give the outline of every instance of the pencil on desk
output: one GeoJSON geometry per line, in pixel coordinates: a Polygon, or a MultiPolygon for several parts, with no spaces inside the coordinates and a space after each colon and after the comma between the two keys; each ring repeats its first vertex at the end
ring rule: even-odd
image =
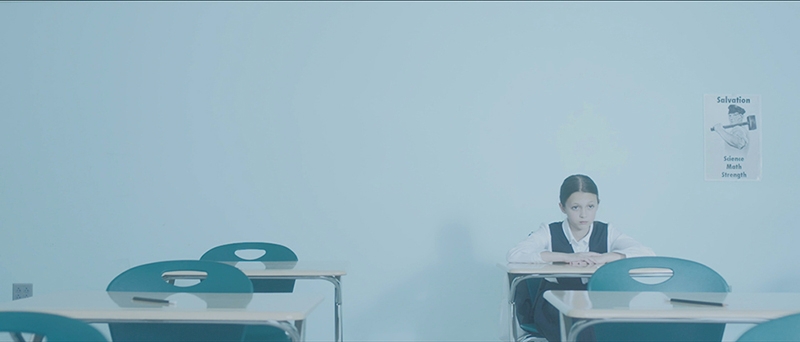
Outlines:
{"type": "Polygon", "coordinates": [[[154,298],[150,298],[144,297],[135,296],[131,299],[135,301],[140,301],[153,303],[164,304],[171,304],[171,302],[167,300],[154,298]]]}
{"type": "Polygon", "coordinates": [[[715,302],[711,302],[694,300],[682,299],[674,298],[670,298],[670,301],[673,302],[685,303],[694,304],[704,305],[719,306],[721,307],[726,305],[723,303],[715,302]]]}

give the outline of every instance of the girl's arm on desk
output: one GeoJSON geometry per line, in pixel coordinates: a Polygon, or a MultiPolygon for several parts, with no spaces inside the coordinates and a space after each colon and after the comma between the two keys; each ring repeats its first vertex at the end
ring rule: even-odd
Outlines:
{"type": "Polygon", "coordinates": [[[542,252],[542,259],[551,262],[563,262],[571,264],[569,265],[582,266],[598,265],[625,258],[625,255],[614,252],[601,254],[593,252],[569,253],[546,252],[542,252]]]}
{"type": "Polygon", "coordinates": [[[626,254],[618,253],[607,253],[603,254],[591,252],[575,253],[565,253],[551,252],[551,248],[550,244],[551,240],[549,229],[546,224],[542,224],[539,230],[533,232],[524,240],[518,244],[507,253],[507,261],[511,263],[539,263],[562,262],[577,265],[588,265],[601,264],[624,258],[626,254]]]}

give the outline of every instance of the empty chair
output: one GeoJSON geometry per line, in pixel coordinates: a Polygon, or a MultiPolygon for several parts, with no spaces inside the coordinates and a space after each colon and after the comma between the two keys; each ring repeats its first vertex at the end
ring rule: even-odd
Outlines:
{"type": "MultiPolygon", "coordinates": [[[[229,263],[234,264],[240,262],[294,262],[298,261],[296,254],[289,248],[278,244],[263,242],[240,242],[226,244],[214,247],[203,254],[200,259],[203,260],[229,263]],[[246,251],[253,250],[263,252],[261,255],[252,259],[247,259],[237,255],[237,252],[246,251]]],[[[293,292],[295,281],[294,279],[251,279],[253,287],[253,291],[257,293],[284,293],[293,292]]],[[[248,328],[244,341],[288,341],[289,337],[282,331],[273,327],[261,326],[252,326],[248,328]]]]}
{"type": "Polygon", "coordinates": [[[75,319],[53,314],[34,312],[0,312],[0,331],[8,332],[20,339],[22,333],[27,333],[45,337],[50,342],[107,342],[106,338],[97,330],[89,324],[75,319]]]}
{"type": "MultiPolygon", "coordinates": [[[[120,274],[111,281],[107,288],[108,292],[155,292],[178,293],[253,293],[251,282],[243,272],[234,266],[210,261],[188,260],[175,260],[158,262],[137,266],[127,270],[120,274]],[[163,273],[174,271],[197,271],[206,273],[205,279],[191,286],[184,287],[171,284],[164,280],[163,273]]],[[[131,323],[111,323],[109,327],[113,341],[117,342],[134,341],[138,342],[205,341],[221,342],[226,341],[242,341],[246,326],[229,324],[207,324],[131,323]]]]}
{"type": "Polygon", "coordinates": [[[757,325],[748,330],[737,339],[738,342],[770,342],[793,341],[800,341],[800,318],[800,314],[793,314],[765,322],[757,325]]]}
{"type": "MultiPolygon", "coordinates": [[[[588,291],[647,291],[670,292],[729,292],[729,286],[722,276],[712,269],[702,264],[693,261],[677,258],[656,256],[621,259],[602,266],[592,275],[587,285],[588,291]],[[660,268],[672,270],[672,276],[665,281],[655,284],[646,284],[638,281],[631,276],[630,271],[642,268],[660,268]]],[[[721,341],[724,330],[726,324],[692,323],[604,323],[593,326],[597,341],[721,341]]]]}
{"type": "MultiPolygon", "coordinates": [[[[223,262],[229,263],[244,262],[294,262],[298,261],[296,254],[290,249],[282,245],[264,242],[237,242],[218,246],[211,249],[206,252],[201,256],[200,260],[223,262]],[[263,251],[262,255],[253,259],[246,259],[239,256],[237,252],[249,250],[263,251]]],[[[252,279],[254,292],[259,293],[275,292],[280,293],[293,292],[295,281],[294,279],[252,279]]]]}

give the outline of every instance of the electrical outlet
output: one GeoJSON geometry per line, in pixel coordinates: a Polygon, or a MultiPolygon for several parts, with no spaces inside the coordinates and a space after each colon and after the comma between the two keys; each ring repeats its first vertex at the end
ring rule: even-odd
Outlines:
{"type": "Polygon", "coordinates": [[[32,283],[14,283],[12,287],[13,287],[12,292],[12,300],[15,300],[30,297],[33,295],[33,287],[32,283]]]}

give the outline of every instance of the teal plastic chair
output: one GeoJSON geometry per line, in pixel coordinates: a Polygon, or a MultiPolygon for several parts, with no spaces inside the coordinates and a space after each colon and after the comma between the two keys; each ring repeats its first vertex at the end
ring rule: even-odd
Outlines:
{"type": "MultiPolygon", "coordinates": [[[[158,262],[137,266],[127,270],[120,274],[111,281],[107,288],[108,292],[155,292],[178,293],[253,293],[253,287],[248,277],[240,270],[233,266],[217,262],[194,260],[175,260],[158,262]],[[201,281],[191,286],[184,287],[168,283],[163,277],[163,273],[172,271],[198,271],[206,273],[206,277],[201,281]]],[[[221,324],[177,324],[155,323],[114,323],[109,325],[112,341],[117,342],[200,342],[242,341],[245,330],[245,325],[221,324]]]]}
{"type": "Polygon", "coordinates": [[[769,342],[792,341],[800,341],[800,318],[800,314],[793,314],[762,323],[755,326],[748,330],[737,339],[737,342],[769,342]]]}
{"type": "MultiPolygon", "coordinates": [[[[712,269],[702,264],[690,260],[668,257],[637,257],[618,260],[602,266],[594,273],[587,284],[587,290],[592,291],[646,291],[669,292],[729,292],[729,286],[722,276],[712,269]],[[662,268],[672,270],[673,275],[665,281],[655,284],[645,284],[632,278],[628,271],[642,268],[662,268]]],[[[688,341],[721,341],[726,324],[694,323],[602,323],[594,326],[597,341],[667,341],[671,342],[688,341]]]]}
{"type": "Polygon", "coordinates": [[[82,321],[58,315],[35,312],[0,312],[0,331],[11,333],[14,336],[21,336],[20,333],[28,333],[42,336],[50,342],[107,342],[107,340],[100,332],[90,325],[82,321]]]}
{"type": "MultiPolygon", "coordinates": [[[[200,260],[212,261],[234,264],[238,262],[294,262],[298,261],[296,254],[289,248],[278,244],[263,242],[238,242],[218,246],[211,249],[206,252],[201,256],[200,260]],[[245,250],[254,250],[263,251],[262,255],[253,259],[245,259],[235,253],[245,250]]],[[[245,341],[268,341],[272,342],[289,341],[290,339],[283,330],[267,326],[249,326],[245,335],[245,341]]],[[[288,293],[293,292],[295,281],[294,279],[252,279],[253,291],[257,293],[288,293]]]]}
{"type": "MultiPolygon", "coordinates": [[[[201,256],[200,260],[214,261],[234,264],[238,262],[294,262],[298,261],[296,254],[290,249],[282,245],[264,242],[237,242],[218,246],[211,249],[206,252],[201,256]],[[239,256],[235,253],[244,250],[256,250],[263,251],[264,254],[254,259],[246,259],[239,256]]],[[[295,281],[294,279],[252,279],[254,292],[259,293],[286,293],[293,292],[295,281]]]]}

